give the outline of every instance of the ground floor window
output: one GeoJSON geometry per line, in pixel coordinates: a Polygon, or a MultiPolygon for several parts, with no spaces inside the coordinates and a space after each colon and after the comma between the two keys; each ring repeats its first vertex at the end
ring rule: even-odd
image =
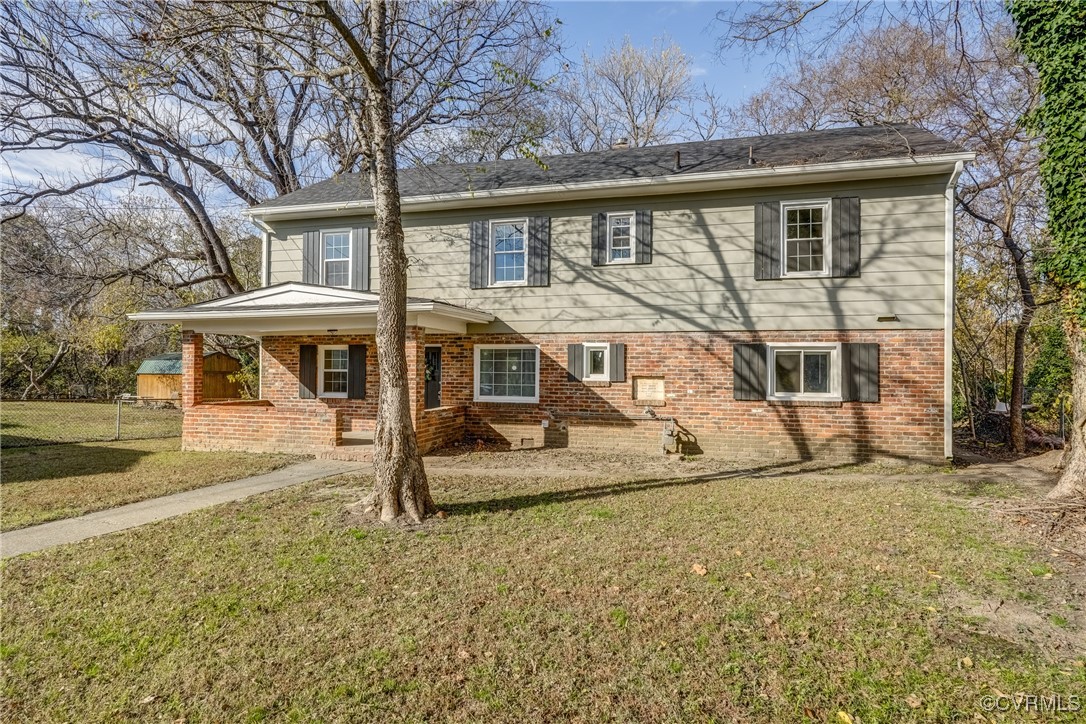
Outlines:
{"type": "Polygon", "coordinates": [[[840,397],[839,345],[773,345],[768,348],[770,379],[770,397],[781,399],[809,398],[814,399],[831,399],[840,397]]]}
{"type": "Polygon", "coordinates": [[[325,346],[320,348],[319,361],[319,397],[337,397],[346,398],[348,393],[348,380],[349,352],[347,346],[325,346]]]}
{"type": "Polygon", "coordinates": [[[475,345],[475,400],[495,402],[539,402],[539,350],[536,346],[516,345],[475,345]]]}

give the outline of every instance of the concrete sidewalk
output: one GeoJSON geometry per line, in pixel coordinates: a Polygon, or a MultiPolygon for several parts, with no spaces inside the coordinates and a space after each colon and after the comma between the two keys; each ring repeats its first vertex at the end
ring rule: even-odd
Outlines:
{"type": "Polygon", "coordinates": [[[92,513],[78,517],[41,524],[0,534],[0,555],[5,558],[91,538],[181,515],[197,510],[302,483],[344,473],[368,471],[372,465],[368,463],[319,459],[303,462],[264,474],[165,496],[92,513]]]}

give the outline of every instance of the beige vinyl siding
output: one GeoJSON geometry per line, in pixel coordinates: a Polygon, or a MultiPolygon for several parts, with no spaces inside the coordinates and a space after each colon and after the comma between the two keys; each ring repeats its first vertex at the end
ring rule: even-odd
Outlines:
{"type": "MultiPolygon", "coordinates": [[[[737,192],[498,208],[491,212],[448,212],[405,215],[406,247],[411,260],[408,293],[492,312],[499,321],[471,327],[472,331],[557,332],[584,333],[596,332],[908,328],[940,330],[943,326],[945,176],[737,192]],[[754,204],[759,201],[827,198],[836,195],[861,196],[862,261],[860,278],[798,278],[761,281],[754,280],[754,204]],[[510,287],[474,290],[469,287],[468,221],[480,218],[514,218],[532,215],[551,216],[551,282],[549,287],[510,287]],[[653,209],[653,264],[646,265],[591,266],[591,213],[635,209],[653,209]],[[891,325],[876,322],[878,316],[896,314],[901,321],[891,325]]],[[[280,223],[272,243],[272,283],[301,279],[300,238],[303,231],[324,226],[353,224],[365,219],[355,216],[311,222],[280,223]]],[[[379,288],[374,244],[373,289],[379,288]]]]}

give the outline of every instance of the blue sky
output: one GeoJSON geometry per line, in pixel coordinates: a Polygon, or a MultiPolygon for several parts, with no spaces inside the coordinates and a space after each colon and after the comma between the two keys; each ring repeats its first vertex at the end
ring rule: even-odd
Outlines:
{"type": "Polygon", "coordinates": [[[682,48],[691,61],[697,79],[714,88],[725,101],[733,102],[742,100],[763,86],[773,59],[763,56],[747,57],[733,50],[725,59],[717,58],[716,45],[722,27],[713,21],[718,11],[728,9],[733,3],[690,0],[667,2],[645,2],[626,0],[552,0],[551,6],[562,23],[560,32],[564,54],[572,60],[579,60],[582,50],[594,56],[601,54],[609,45],[618,45],[628,35],[635,46],[650,46],[654,38],[666,35],[682,48]]]}

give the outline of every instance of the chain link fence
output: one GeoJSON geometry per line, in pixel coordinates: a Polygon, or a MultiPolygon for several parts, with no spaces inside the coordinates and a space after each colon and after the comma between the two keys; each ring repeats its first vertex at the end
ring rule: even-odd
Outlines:
{"type": "Polygon", "coordinates": [[[182,413],[174,400],[120,398],[111,400],[0,400],[0,449],[53,444],[174,437],[181,435],[182,413]]]}

